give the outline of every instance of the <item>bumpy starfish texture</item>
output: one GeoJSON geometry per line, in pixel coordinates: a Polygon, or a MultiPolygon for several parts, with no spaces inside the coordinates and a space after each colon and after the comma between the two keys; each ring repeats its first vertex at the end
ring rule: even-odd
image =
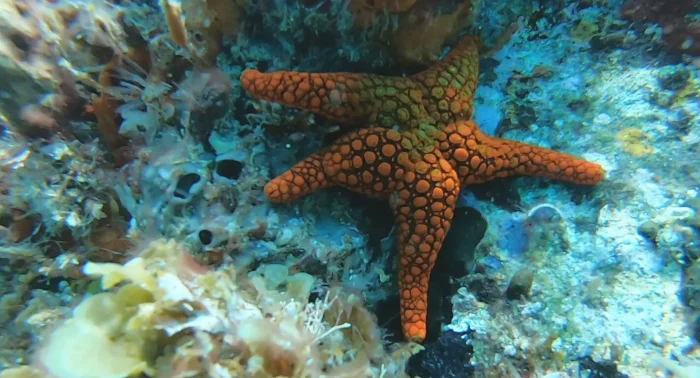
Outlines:
{"type": "Polygon", "coordinates": [[[419,122],[430,118],[438,126],[444,127],[447,123],[460,119],[470,119],[472,112],[473,95],[477,85],[478,69],[478,38],[466,38],[459,48],[454,49],[445,59],[430,69],[409,78],[390,77],[368,74],[346,73],[304,73],[283,71],[264,74],[254,70],[246,70],[241,77],[242,87],[254,97],[308,110],[338,122],[355,124],[364,123],[370,126],[392,127],[398,125],[410,128],[418,126],[419,122]]]}
{"type": "Polygon", "coordinates": [[[366,123],[368,127],[347,134],[333,144],[310,156],[267,184],[263,192],[271,202],[289,202],[323,188],[336,185],[367,195],[388,198],[396,219],[398,229],[400,306],[403,332],[406,339],[421,342],[426,337],[427,295],[428,283],[432,269],[452,220],[460,187],[508,176],[538,176],[592,186],[602,180],[604,173],[599,165],[543,148],[487,136],[470,120],[478,75],[478,38],[465,37],[442,61],[425,71],[408,78],[348,73],[312,73],[278,72],[264,74],[254,70],[246,70],[240,79],[244,89],[254,97],[308,110],[342,123],[366,123]]]}

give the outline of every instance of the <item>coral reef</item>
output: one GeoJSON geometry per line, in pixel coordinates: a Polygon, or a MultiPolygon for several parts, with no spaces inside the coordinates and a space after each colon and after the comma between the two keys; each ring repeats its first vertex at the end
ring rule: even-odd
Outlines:
{"type": "Polygon", "coordinates": [[[102,377],[129,376],[142,373],[159,376],[185,376],[198,375],[240,377],[321,376],[321,372],[327,376],[401,376],[407,358],[418,349],[408,345],[390,351],[383,348],[377,324],[356,297],[335,289],[310,304],[307,299],[315,286],[313,277],[305,273],[288,275],[270,264],[259,274],[243,276],[233,267],[212,271],[195,263],[183,246],[172,241],[156,240],[144,245],[136,257],[124,265],[89,263],[84,268],[86,276],[99,277],[102,291],[86,298],[73,311],[73,315],[49,334],[38,352],[34,367],[37,371],[58,378],[88,376],[102,377]]]}
{"type": "Polygon", "coordinates": [[[77,81],[82,81],[92,68],[104,62],[105,55],[124,52],[128,49],[125,30],[119,20],[123,11],[121,7],[106,2],[76,1],[21,1],[3,0],[0,4],[1,14],[0,25],[0,68],[3,76],[14,78],[4,82],[2,90],[16,95],[4,96],[1,104],[3,116],[11,123],[20,126],[27,134],[43,134],[54,132],[69,119],[76,119],[85,97],[75,85],[77,81]]]}
{"type": "Polygon", "coordinates": [[[657,23],[663,28],[662,35],[664,46],[671,51],[696,55],[700,54],[700,45],[697,41],[700,37],[700,23],[697,18],[700,13],[700,2],[696,0],[682,1],[673,0],[653,1],[646,0],[642,1],[627,0],[622,6],[620,12],[622,18],[633,21],[647,21],[657,23]]]}
{"type": "Polygon", "coordinates": [[[404,63],[413,63],[428,65],[437,61],[443,54],[443,45],[452,37],[461,31],[473,27],[481,7],[481,0],[455,1],[452,7],[438,6],[430,2],[421,2],[399,17],[397,29],[391,33],[390,42],[397,57],[404,63]]]}
{"type": "Polygon", "coordinates": [[[416,3],[416,0],[382,0],[378,1],[368,0],[350,0],[348,3],[348,10],[352,13],[355,24],[358,28],[366,29],[372,26],[377,16],[385,12],[390,13],[400,13],[405,12],[412,8],[416,3]]]}
{"type": "Polygon", "coordinates": [[[187,377],[452,377],[695,377],[700,356],[700,173],[699,65],[697,55],[698,1],[510,1],[227,0],[95,1],[77,0],[0,0],[0,311],[0,377],[187,377]],[[539,175],[594,184],[605,170],[605,179],[595,186],[498,176],[539,175]],[[550,151],[567,151],[579,160],[550,151]]]}

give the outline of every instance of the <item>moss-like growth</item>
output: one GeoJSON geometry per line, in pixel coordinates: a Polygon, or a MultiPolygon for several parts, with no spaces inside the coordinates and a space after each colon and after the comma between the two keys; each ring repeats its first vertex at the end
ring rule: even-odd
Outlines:
{"type": "Polygon", "coordinates": [[[213,271],[196,264],[183,245],[170,241],[159,240],[146,245],[139,255],[124,265],[87,263],[84,270],[88,276],[100,276],[102,291],[84,300],[73,312],[73,316],[51,333],[38,354],[38,368],[56,378],[154,376],[184,377],[221,375],[224,370],[229,377],[332,377],[381,376],[404,377],[405,362],[421,348],[413,344],[386,349],[374,316],[364,307],[360,297],[337,288],[328,291],[322,299],[308,303],[315,278],[305,273],[290,273],[286,265],[264,265],[247,277],[238,275],[231,267],[213,271]]]}
{"type": "Polygon", "coordinates": [[[152,303],[153,299],[152,294],[133,284],[123,287],[115,293],[107,292],[95,295],[82,302],[74,311],[74,317],[68,320],[53,332],[39,353],[39,360],[50,375],[60,378],[98,377],[125,377],[147,372],[148,364],[157,349],[158,332],[154,330],[146,330],[129,327],[129,322],[136,313],[140,304],[152,303]]]}

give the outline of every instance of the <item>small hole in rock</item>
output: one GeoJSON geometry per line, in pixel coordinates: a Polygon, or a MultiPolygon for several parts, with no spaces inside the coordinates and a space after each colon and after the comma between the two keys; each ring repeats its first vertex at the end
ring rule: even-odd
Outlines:
{"type": "Polygon", "coordinates": [[[240,137],[244,137],[253,133],[253,131],[251,130],[241,130],[237,132],[237,135],[240,137]]]}
{"type": "Polygon", "coordinates": [[[9,37],[10,40],[18,50],[25,54],[29,52],[32,46],[30,41],[25,35],[21,34],[10,34],[9,37]]]}
{"type": "Polygon", "coordinates": [[[9,213],[5,213],[5,214],[0,215],[0,226],[8,228],[13,224],[14,220],[13,216],[9,213]]]}
{"type": "Polygon", "coordinates": [[[236,180],[239,178],[243,168],[243,164],[241,162],[234,160],[222,160],[218,162],[217,161],[216,172],[218,175],[232,180],[236,180]]]}
{"type": "Polygon", "coordinates": [[[186,198],[190,193],[191,188],[197,183],[201,180],[200,175],[195,173],[189,173],[180,177],[176,186],[174,196],[182,199],[186,198]]]}
{"type": "Polygon", "coordinates": [[[43,290],[50,291],[54,293],[61,293],[61,283],[66,279],[59,277],[50,278],[43,276],[37,276],[29,282],[29,287],[32,289],[38,289],[43,290]]]}
{"type": "Polygon", "coordinates": [[[199,237],[200,242],[204,245],[210,245],[213,240],[213,235],[211,231],[207,230],[201,230],[198,235],[199,237]]]}

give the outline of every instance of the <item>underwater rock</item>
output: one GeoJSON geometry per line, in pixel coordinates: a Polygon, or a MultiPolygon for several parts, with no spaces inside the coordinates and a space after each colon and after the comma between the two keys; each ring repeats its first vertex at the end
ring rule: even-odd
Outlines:
{"type": "Polygon", "coordinates": [[[521,200],[517,185],[516,179],[502,179],[495,181],[488,182],[481,184],[473,185],[468,187],[468,191],[474,194],[477,199],[494,203],[496,205],[508,211],[514,212],[518,210],[520,206],[521,200]]]}
{"type": "Polygon", "coordinates": [[[53,331],[39,352],[39,361],[51,375],[60,378],[73,378],[89,376],[100,377],[123,377],[140,374],[146,370],[149,351],[156,347],[156,331],[138,332],[128,333],[127,324],[134,314],[138,305],[154,301],[150,293],[134,284],[124,286],[115,293],[108,292],[97,294],[83,301],[74,311],[74,317],[70,319],[53,331]]]}
{"type": "Polygon", "coordinates": [[[659,250],[664,251],[680,264],[685,265],[696,260],[699,252],[698,247],[700,238],[697,232],[691,225],[697,216],[697,212],[693,209],[689,207],[675,206],[669,206],[654,218],[654,222],[658,225],[658,231],[654,240],[656,246],[658,246],[659,250]]]}
{"type": "Polygon", "coordinates": [[[589,42],[591,47],[591,51],[604,51],[611,50],[622,47],[624,43],[624,39],[625,35],[620,33],[613,33],[615,34],[603,35],[597,35],[592,37],[589,42]]]}
{"type": "Polygon", "coordinates": [[[502,218],[499,227],[510,236],[497,241],[498,246],[512,256],[518,256],[531,251],[546,251],[552,248],[564,252],[568,250],[570,244],[568,239],[565,219],[560,211],[554,206],[546,203],[535,206],[525,214],[519,213],[514,213],[507,217],[502,218]]]}
{"type": "Polygon", "coordinates": [[[404,63],[415,63],[425,65],[431,64],[438,60],[443,53],[443,46],[448,39],[453,37],[458,30],[474,24],[481,7],[481,1],[468,0],[453,2],[419,2],[415,7],[398,16],[398,28],[391,33],[390,44],[398,58],[404,63]],[[445,4],[449,4],[451,9],[443,9],[445,4]]]}
{"type": "MultiPolygon", "coordinates": [[[[425,351],[410,360],[410,373],[424,378],[532,376],[560,377],[579,374],[597,378],[648,377],[670,373],[645,366],[651,353],[681,350],[695,360],[697,352],[682,348],[700,339],[700,204],[682,201],[697,195],[698,118],[696,89],[698,59],[686,56],[698,43],[691,25],[699,20],[691,11],[682,15],[673,7],[698,4],[697,0],[543,2],[516,1],[491,3],[480,12],[468,9],[483,0],[414,1],[352,0],[369,8],[368,29],[357,28],[347,1],[161,0],[165,5],[181,5],[185,34],[169,34],[157,2],[17,0],[0,1],[0,55],[0,72],[8,73],[0,88],[0,125],[7,132],[24,131],[27,119],[71,132],[44,131],[50,138],[9,145],[27,154],[9,155],[4,143],[0,146],[1,190],[0,294],[4,307],[0,337],[15,350],[0,350],[0,370],[30,360],[31,354],[49,347],[51,360],[65,358],[66,365],[52,367],[57,376],[95,375],[108,368],[134,353],[149,364],[145,376],[294,376],[300,368],[308,376],[403,377],[409,350],[402,341],[397,309],[395,248],[382,243],[396,223],[388,205],[331,190],[295,205],[271,206],[261,190],[270,177],[316,148],[323,138],[340,137],[348,130],[331,121],[253,101],[244,95],[238,78],[243,69],[390,73],[405,77],[421,63],[441,55],[458,35],[477,29],[493,52],[482,54],[479,82],[491,85],[476,92],[475,118],[490,136],[503,118],[499,134],[510,128],[514,138],[580,153],[607,167],[606,183],[589,191],[541,182],[520,187],[522,180],[502,180],[460,188],[482,201],[458,209],[430,279],[425,351]],[[97,281],[88,281],[79,269],[86,261],[122,263],[135,256],[150,262],[141,273],[159,280],[158,287],[146,282],[154,298],[106,313],[119,295],[119,286],[98,295],[97,281]],[[100,320],[76,315],[63,330],[59,322],[85,297],[103,303],[100,320]],[[660,25],[614,19],[622,3],[660,25]],[[158,257],[139,248],[161,233],[178,243],[159,246],[158,257]],[[125,63],[106,70],[114,42],[128,42],[131,53],[114,54],[125,63]],[[112,322],[130,335],[105,339],[97,320],[112,322]],[[141,331],[155,328],[169,334],[133,346],[141,331]],[[75,359],[70,353],[112,351],[104,360],[75,359]],[[27,310],[40,292],[50,298],[43,313],[27,310]],[[130,217],[108,211],[115,192],[130,217]],[[525,217],[525,209],[540,203],[557,204],[566,220],[551,207],[540,208],[525,217]],[[110,79],[104,91],[90,84],[101,72],[110,79]],[[662,39],[683,54],[660,54],[662,39]],[[451,320],[469,335],[441,330],[451,320]],[[386,309],[376,302],[388,292],[393,302],[386,309]],[[507,302],[530,292],[531,303],[507,302]],[[57,63],[70,72],[69,81],[57,74],[57,63]],[[636,179],[639,170],[649,172],[649,182],[636,179]],[[40,34],[16,34],[26,25],[40,34]],[[682,274],[682,298],[676,298],[680,270],[682,274]],[[364,285],[346,294],[338,286],[364,285]],[[193,256],[172,262],[186,248],[193,256]],[[76,100],[59,85],[80,93],[76,100]],[[606,353],[613,345],[625,354],[606,353]],[[660,242],[655,249],[641,237],[660,242]],[[143,53],[153,64],[134,58],[143,53]],[[22,338],[6,337],[17,330],[22,338]]],[[[4,378],[47,374],[32,367],[0,374],[4,378]]],[[[698,370],[667,368],[673,375],[698,370]]]]}
{"type": "Polygon", "coordinates": [[[79,89],[77,83],[82,80],[82,84],[91,84],[86,78],[93,69],[105,63],[105,56],[127,52],[126,34],[120,21],[124,8],[109,2],[93,2],[85,0],[63,1],[25,1],[3,0],[0,4],[0,74],[4,79],[0,84],[0,117],[13,125],[22,133],[31,137],[46,137],[60,131],[70,138],[67,120],[76,118],[85,102],[84,89],[79,89]]]}
{"type": "Polygon", "coordinates": [[[232,159],[228,159],[224,158],[222,159],[217,159],[216,164],[215,175],[221,177],[231,180],[237,180],[240,176],[243,169],[243,164],[239,161],[232,159]]]}
{"type": "Polygon", "coordinates": [[[663,372],[664,376],[670,373],[677,378],[694,378],[700,376],[700,364],[681,354],[675,353],[671,353],[670,358],[655,357],[649,364],[650,368],[657,372],[663,372]]]}
{"type": "Polygon", "coordinates": [[[564,252],[568,251],[570,247],[570,243],[566,225],[566,220],[560,210],[556,207],[550,204],[545,203],[536,206],[529,210],[523,222],[524,223],[527,236],[527,250],[531,251],[546,250],[544,251],[553,249],[560,252],[564,252]]]}
{"type": "Polygon", "coordinates": [[[359,212],[358,216],[365,220],[359,223],[357,227],[359,231],[367,235],[367,245],[371,252],[371,261],[378,260],[383,253],[394,250],[395,239],[387,240],[394,226],[394,217],[392,212],[386,201],[371,198],[351,192],[346,195],[353,212],[359,212]],[[382,240],[388,242],[385,249],[382,245],[382,240]]]}
{"type": "Polygon", "coordinates": [[[427,324],[429,340],[434,340],[440,336],[442,325],[450,323],[453,315],[452,308],[452,299],[461,285],[454,279],[466,276],[473,269],[476,247],[483,238],[488,227],[486,219],[476,209],[469,207],[461,207],[456,209],[451,228],[446,237],[437,259],[429,282],[428,295],[428,320],[427,324]]]}
{"type": "Polygon", "coordinates": [[[25,211],[17,208],[5,208],[4,206],[0,206],[0,237],[11,244],[19,243],[33,236],[39,226],[37,217],[33,216],[25,211]]]}
{"type": "Polygon", "coordinates": [[[461,207],[456,209],[451,228],[446,237],[434,268],[433,276],[438,275],[440,276],[445,275],[455,278],[465,276],[471,269],[474,262],[474,255],[476,247],[483,238],[486,232],[488,225],[486,220],[479,211],[471,207],[461,207]]]}
{"type": "Polygon", "coordinates": [[[212,175],[214,182],[229,185],[235,185],[243,173],[247,159],[246,153],[241,150],[235,150],[225,153],[219,154],[215,159],[212,175]]]}
{"type": "Polygon", "coordinates": [[[656,237],[659,231],[659,225],[655,222],[651,220],[647,220],[638,226],[638,233],[653,243],[656,243],[656,237]]]}
{"type": "Polygon", "coordinates": [[[510,281],[505,294],[508,300],[516,300],[522,297],[529,297],[530,292],[534,279],[534,275],[532,271],[528,268],[524,268],[517,271],[513,276],[510,281]]]}
{"type": "Polygon", "coordinates": [[[602,361],[604,362],[595,362],[592,358],[588,357],[583,359],[579,360],[579,367],[581,372],[588,371],[589,373],[586,377],[593,378],[627,378],[628,375],[619,372],[616,364],[612,362],[602,361]]]}
{"type": "Polygon", "coordinates": [[[665,66],[659,69],[657,76],[663,89],[675,91],[683,88],[689,84],[689,80],[691,77],[691,71],[683,66],[680,65],[676,66],[665,66]]]}
{"type": "Polygon", "coordinates": [[[208,245],[212,243],[214,237],[212,232],[211,231],[204,229],[206,230],[201,230],[198,234],[199,240],[202,244],[203,245],[208,245]]]}
{"type": "Polygon", "coordinates": [[[696,0],[681,1],[675,0],[626,0],[621,7],[620,14],[623,19],[634,21],[645,21],[657,23],[663,28],[663,40],[665,48],[675,53],[686,53],[696,55],[700,54],[700,22],[692,15],[700,12],[700,2],[696,0]]]}
{"type": "Polygon", "coordinates": [[[0,372],[0,378],[43,378],[44,376],[43,372],[40,369],[24,365],[18,367],[6,369],[0,372]]]}
{"type": "Polygon", "coordinates": [[[395,0],[391,1],[383,0],[350,0],[347,5],[348,11],[353,14],[354,22],[355,26],[359,29],[367,29],[371,27],[377,15],[378,15],[384,12],[395,13],[400,13],[405,12],[415,5],[417,0],[395,0]]]}
{"type": "Polygon", "coordinates": [[[683,206],[688,207],[695,211],[695,216],[688,220],[687,219],[687,224],[692,227],[696,229],[696,231],[700,232],[700,197],[696,197],[688,200],[683,206]]]}
{"type": "Polygon", "coordinates": [[[503,297],[502,289],[499,286],[497,281],[485,274],[474,274],[473,276],[469,276],[466,286],[469,292],[473,294],[478,301],[489,304],[493,304],[503,297]]]}
{"type": "Polygon", "coordinates": [[[528,230],[524,221],[519,217],[513,216],[501,220],[501,223],[498,227],[510,236],[506,238],[500,238],[497,242],[498,247],[507,252],[511,256],[518,256],[523,254],[528,250],[529,237],[528,230]]]}
{"type": "MultiPolygon", "coordinates": [[[[191,202],[194,197],[202,191],[208,179],[208,170],[203,166],[197,164],[168,161],[152,162],[143,169],[141,184],[141,192],[146,199],[153,201],[154,206],[158,207],[173,204],[186,204],[191,202]]],[[[136,209],[129,209],[133,216],[136,216],[136,209]]]]}
{"type": "Polygon", "coordinates": [[[407,372],[412,376],[450,378],[467,378],[473,376],[475,369],[469,362],[474,351],[473,347],[467,344],[467,340],[463,339],[464,333],[461,334],[450,330],[443,332],[437,340],[433,341],[427,341],[424,345],[425,350],[416,355],[409,360],[407,372]]]}
{"type": "Polygon", "coordinates": [[[210,136],[215,127],[217,121],[229,111],[229,97],[231,92],[230,77],[217,69],[198,69],[187,73],[187,77],[178,86],[178,90],[170,96],[177,101],[177,109],[179,114],[180,122],[196,140],[202,144],[207,151],[213,152],[214,149],[209,142],[210,136]]]}
{"type": "Polygon", "coordinates": [[[174,202],[180,202],[185,203],[189,202],[194,195],[199,192],[203,184],[201,176],[198,173],[192,172],[181,175],[177,180],[174,188],[173,195],[174,202]]]}
{"type": "Polygon", "coordinates": [[[480,83],[483,85],[490,85],[498,79],[498,75],[496,74],[495,70],[501,62],[491,57],[485,57],[480,60],[479,64],[480,66],[480,83]]]}
{"type": "Polygon", "coordinates": [[[528,212],[527,216],[529,222],[536,223],[551,223],[563,221],[563,216],[559,210],[555,206],[548,204],[542,204],[534,207],[528,212]]]}
{"type": "Polygon", "coordinates": [[[139,256],[124,264],[87,264],[84,268],[85,275],[100,279],[101,292],[84,299],[73,312],[72,316],[48,334],[38,350],[35,367],[57,378],[100,377],[126,377],[142,373],[146,376],[214,376],[214,370],[231,377],[248,376],[245,371],[257,371],[256,377],[293,377],[292,367],[301,376],[318,377],[324,374],[331,376],[379,376],[381,371],[393,377],[403,377],[407,359],[421,348],[416,343],[387,350],[374,316],[364,308],[361,297],[335,287],[325,290],[325,295],[308,302],[317,279],[306,273],[292,273],[282,264],[261,265],[245,279],[233,268],[211,270],[196,263],[186,247],[173,241],[157,240],[131,253],[139,256]]]}
{"type": "Polygon", "coordinates": [[[514,99],[506,107],[505,116],[499,123],[495,131],[495,135],[498,137],[503,137],[506,132],[513,130],[528,130],[531,125],[537,122],[537,113],[534,107],[535,105],[533,102],[523,98],[527,96],[530,90],[529,88],[512,88],[514,99]]]}
{"type": "Polygon", "coordinates": [[[681,297],[683,302],[688,308],[686,317],[686,321],[691,332],[691,336],[696,342],[700,342],[700,264],[698,261],[694,261],[683,269],[681,277],[681,297]]]}
{"type": "Polygon", "coordinates": [[[224,37],[233,38],[237,35],[244,15],[244,8],[247,2],[242,0],[223,1],[219,0],[181,0],[181,13],[178,18],[184,19],[184,24],[190,44],[188,50],[199,66],[210,67],[215,65],[216,59],[222,49],[224,37]]]}

